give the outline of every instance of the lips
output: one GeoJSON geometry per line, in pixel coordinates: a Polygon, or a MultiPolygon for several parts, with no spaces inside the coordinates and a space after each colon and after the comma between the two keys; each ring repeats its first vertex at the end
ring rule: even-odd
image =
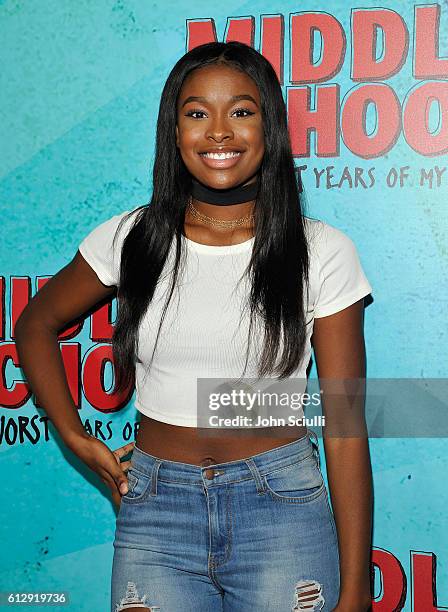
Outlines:
{"type": "Polygon", "coordinates": [[[202,160],[205,165],[211,168],[215,168],[219,169],[232,167],[238,163],[243,154],[243,151],[236,149],[229,149],[212,149],[203,151],[199,153],[202,160]]]}
{"type": "Polygon", "coordinates": [[[212,153],[218,153],[239,152],[243,152],[244,149],[237,145],[226,145],[210,146],[203,149],[199,151],[199,154],[212,153]]]}

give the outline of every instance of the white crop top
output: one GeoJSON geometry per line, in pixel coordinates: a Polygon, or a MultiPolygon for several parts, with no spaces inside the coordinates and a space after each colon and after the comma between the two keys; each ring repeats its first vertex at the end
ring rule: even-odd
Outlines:
{"type": "MultiPolygon", "coordinates": [[[[247,307],[239,325],[241,314],[249,288],[247,277],[237,285],[248,263],[255,238],[230,246],[213,246],[196,243],[183,236],[187,249],[187,257],[184,272],[179,268],[178,283],[167,310],[149,375],[144,371],[151,357],[167,290],[170,285],[170,273],[174,259],[175,239],[152,300],[139,328],[135,407],[150,418],[178,426],[197,427],[197,378],[238,378],[244,370],[248,335],[249,313],[247,307]]],[[[353,241],[343,232],[324,222],[304,217],[310,248],[310,288],[306,347],[301,363],[291,378],[298,378],[294,391],[302,393],[306,391],[306,371],[311,355],[311,338],[314,319],[336,313],[371,293],[372,289],[364,273],[353,241]]],[[[112,249],[112,241],[119,222],[129,211],[125,211],[96,226],[83,240],[79,246],[80,253],[105,285],[118,285],[121,245],[134,220],[134,214],[124,222],[116,240],[116,248],[112,249]]],[[[250,356],[244,378],[257,378],[257,354],[262,345],[263,333],[256,334],[257,326],[251,344],[250,356]]],[[[300,405],[294,417],[304,416],[300,405]]]]}

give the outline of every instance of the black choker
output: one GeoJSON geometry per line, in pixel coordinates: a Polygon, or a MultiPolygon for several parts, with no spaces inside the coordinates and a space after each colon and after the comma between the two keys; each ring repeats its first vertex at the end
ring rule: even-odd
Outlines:
{"type": "Polygon", "coordinates": [[[259,179],[258,176],[254,182],[249,184],[228,189],[218,189],[210,188],[197,181],[196,179],[192,178],[192,189],[191,194],[193,198],[199,201],[207,203],[227,206],[225,205],[241,204],[255,199],[257,195],[259,186],[259,179]]]}

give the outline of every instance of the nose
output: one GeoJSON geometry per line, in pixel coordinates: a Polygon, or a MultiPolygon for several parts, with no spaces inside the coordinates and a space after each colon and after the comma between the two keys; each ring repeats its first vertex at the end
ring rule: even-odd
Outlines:
{"type": "Polygon", "coordinates": [[[226,117],[217,116],[209,123],[207,131],[206,137],[217,142],[221,142],[226,139],[233,139],[233,131],[226,117]]]}

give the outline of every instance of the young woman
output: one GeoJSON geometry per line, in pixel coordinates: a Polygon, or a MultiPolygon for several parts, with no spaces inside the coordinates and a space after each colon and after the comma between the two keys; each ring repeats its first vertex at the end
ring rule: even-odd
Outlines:
{"type": "MultiPolygon", "coordinates": [[[[98,226],[83,240],[73,261],[50,280],[28,305],[15,328],[21,363],[29,382],[66,444],[111,487],[113,500],[119,505],[112,579],[112,610],[177,612],[327,610],[362,612],[370,607],[371,472],[367,437],[323,437],[333,513],[321,472],[316,436],[303,424],[253,429],[256,435],[237,436],[229,429],[211,431],[198,425],[199,378],[251,378],[305,383],[312,345],[320,380],[364,379],[363,297],[371,291],[352,241],[338,229],[304,215],[296,179],[281,88],[270,63],[250,47],[234,42],[205,44],[189,52],[173,67],[162,93],[158,122],[151,204],[120,213],[98,226]],[[99,302],[112,296],[118,286],[118,311],[113,340],[116,390],[128,388],[134,381],[141,420],[136,442],[114,451],[85,432],[71,399],[57,343],[57,331],[99,302]],[[131,461],[119,462],[133,448],[131,461]]],[[[336,401],[324,406],[327,416],[336,409],[336,401]]]]}

